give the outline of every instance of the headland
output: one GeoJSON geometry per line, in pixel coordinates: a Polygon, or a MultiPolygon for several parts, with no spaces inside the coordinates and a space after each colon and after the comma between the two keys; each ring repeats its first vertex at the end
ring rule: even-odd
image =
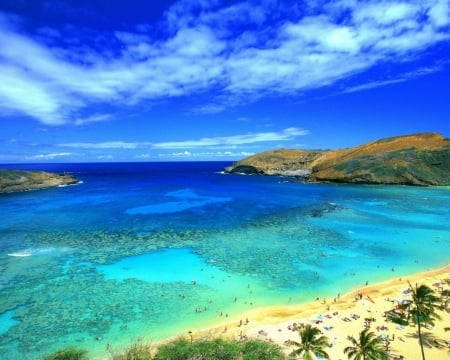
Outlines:
{"type": "Polygon", "coordinates": [[[71,185],[79,183],[79,180],[73,175],[64,173],[62,174],[38,171],[8,170],[0,169],[0,193],[10,193],[44,189],[58,186],[71,185]]]}
{"type": "Polygon", "coordinates": [[[450,140],[437,133],[421,133],[377,140],[355,147],[336,150],[315,150],[281,149],[263,152],[243,159],[226,168],[224,172],[233,173],[286,176],[296,177],[306,182],[320,182],[366,184],[387,184],[429,186],[450,186],[450,140]]]}

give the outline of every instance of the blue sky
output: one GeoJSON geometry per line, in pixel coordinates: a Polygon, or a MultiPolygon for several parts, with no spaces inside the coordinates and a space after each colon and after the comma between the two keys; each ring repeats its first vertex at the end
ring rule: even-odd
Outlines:
{"type": "Polygon", "coordinates": [[[384,137],[431,131],[450,137],[450,2],[445,0],[397,1],[360,1],[348,0],[326,1],[231,1],[199,0],[164,1],[28,0],[0,0],[0,163],[120,161],[158,161],[237,160],[257,152],[278,148],[327,149],[353,146],[384,137]]]}

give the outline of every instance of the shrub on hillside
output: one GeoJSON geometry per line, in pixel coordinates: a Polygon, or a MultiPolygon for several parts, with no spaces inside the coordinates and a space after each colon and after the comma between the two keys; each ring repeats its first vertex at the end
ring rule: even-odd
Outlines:
{"type": "Polygon", "coordinates": [[[78,349],[73,347],[69,347],[69,348],[62,349],[44,357],[43,360],[87,360],[87,351],[83,349],[78,349]]]}

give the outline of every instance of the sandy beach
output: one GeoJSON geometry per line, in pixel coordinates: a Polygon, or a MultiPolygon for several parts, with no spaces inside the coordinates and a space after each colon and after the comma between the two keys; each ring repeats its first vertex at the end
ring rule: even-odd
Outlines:
{"type": "MultiPolygon", "coordinates": [[[[401,326],[390,321],[385,316],[385,312],[395,308],[403,301],[411,298],[408,289],[408,280],[412,285],[419,284],[426,284],[437,292],[450,289],[450,264],[438,269],[400,278],[392,278],[391,280],[373,285],[369,284],[345,294],[336,294],[336,298],[328,299],[319,299],[312,303],[295,306],[278,306],[255,309],[212,328],[192,333],[193,338],[222,337],[239,339],[244,338],[255,338],[275,343],[281,346],[288,353],[292,350],[284,346],[284,342],[289,339],[298,341],[299,337],[294,328],[307,324],[312,324],[318,327],[329,339],[333,346],[327,351],[332,360],[347,359],[343,352],[344,347],[351,345],[347,339],[350,335],[356,337],[366,326],[370,326],[371,331],[382,337],[389,339],[389,349],[392,359],[400,358],[412,360],[421,358],[417,332],[417,328],[411,325],[401,326]]],[[[446,311],[437,311],[442,318],[436,322],[434,328],[423,328],[423,335],[426,340],[425,353],[427,359],[450,359],[450,313],[446,311]]]]}

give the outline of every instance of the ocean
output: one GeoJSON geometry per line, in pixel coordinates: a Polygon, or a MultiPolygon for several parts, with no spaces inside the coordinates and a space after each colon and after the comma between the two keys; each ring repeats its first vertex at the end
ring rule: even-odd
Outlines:
{"type": "Polygon", "coordinates": [[[0,168],[30,169],[72,173],[83,182],[77,185],[0,196],[0,359],[36,359],[55,350],[70,346],[88,349],[93,358],[108,358],[107,348],[117,350],[139,340],[153,342],[215,325],[257,307],[306,303],[318,298],[331,298],[362,285],[445,265],[449,261],[450,237],[450,188],[329,184],[304,184],[293,178],[223,174],[222,170],[229,162],[116,163],[4,165],[0,168]]]}

